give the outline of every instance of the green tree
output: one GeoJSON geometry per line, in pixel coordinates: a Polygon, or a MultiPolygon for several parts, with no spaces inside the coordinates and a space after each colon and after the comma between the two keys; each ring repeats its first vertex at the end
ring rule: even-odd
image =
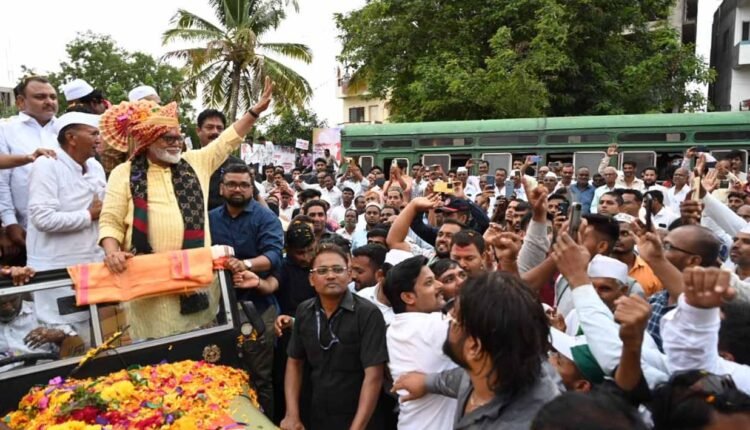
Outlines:
{"type": "MultiPolygon", "coordinates": [[[[261,90],[265,77],[269,76],[275,81],[274,102],[283,107],[294,106],[301,107],[311,98],[312,90],[308,82],[292,69],[267,54],[276,54],[307,63],[312,62],[312,52],[306,45],[295,43],[265,43],[260,40],[264,34],[276,28],[286,16],[285,7],[289,1],[275,0],[209,0],[219,24],[215,24],[208,20],[183,9],[179,9],[172,19],[173,28],[167,30],[163,35],[164,45],[174,41],[201,43],[197,47],[172,51],[166,54],[164,58],[174,58],[186,61],[187,78],[182,89],[189,94],[196,94],[199,85],[203,86],[202,97],[204,106],[224,109],[231,121],[236,118],[238,109],[249,109],[261,90]]],[[[293,6],[298,9],[295,0],[293,6]]]]}
{"type": "Polygon", "coordinates": [[[686,88],[689,82],[709,82],[713,76],[702,60],[695,57],[690,46],[682,46],[676,33],[665,25],[673,0],[466,0],[459,2],[437,2],[425,0],[373,0],[361,9],[336,17],[343,44],[340,60],[353,69],[353,85],[366,85],[373,97],[388,97],[393,121],[414,121],[495,118],[548,115],[552,116],[670,111],[699,106],[704,102],[699,94],[686,88]]]}
{"type": "Polygon", "coordinates": [[[279,111],[272,120],[265,128],[265,137],[276,144],[295,144],[296,139],[303,139],[312,142],[313,128],[327,128],[327,122],[321,121],[313,111],[303,107],[304,108],[286,108],[279,111]]]}
{"type": "MultiPolygon", "coordinates": [[[[143,84],[153,86],[164,102],[169,102],[177,99],[177,87],[184,79],[180,70],[168,64],[163,63],[151,56],[140,52],[129,52],[119,46],[110,36],[85,32],[66,45],[67,59],[60,63],[60,71],[51,73],[48,77],[55,87],[59,89],[62,84],[77,78],[84,79],[95,88],[100,89],[113,104],[126,100],[128,92],[133,88],[143,84]]],[[[64,111],[66,105],[63,94],[61,93],[60,111],[64,111]]],[[[181,104],[181,110],[190,107],[189,103],[181,104]]]]}

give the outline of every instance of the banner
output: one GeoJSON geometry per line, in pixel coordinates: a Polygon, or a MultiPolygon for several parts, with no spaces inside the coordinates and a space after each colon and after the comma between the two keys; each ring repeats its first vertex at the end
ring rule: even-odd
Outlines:
{"type": "Polygon", "coordinates": [[[328,149],[333,157],[339,164],[341,161],[341,128],[331,128],[321,129],[317,128],[313,130],[313,155],[314,159],[320,158],[324,157],[324,153],[325,149],[328,149]]]}
{"type": "Polygon", "coordinates": [[[241,144],[241,157],[246,164],[250,165],[257,164],[261,167],[265,165],[273,164],[274,144],[266,140],[265,145],[255,143],[251,144],[241,144]]]}
{"type": "Polygon", "coordinates": [[[273,154],[273,166],[283,166],[285,173],[291,173],[295,166],[296,156],[295,149],[288,146],[274,145],[273,154]]]}
{"type": "Polygon", "coordinates": [[[295,147],[296,149],[305,150],[309,150],[309,141],[302,139],[296,139],[295,147]]]}

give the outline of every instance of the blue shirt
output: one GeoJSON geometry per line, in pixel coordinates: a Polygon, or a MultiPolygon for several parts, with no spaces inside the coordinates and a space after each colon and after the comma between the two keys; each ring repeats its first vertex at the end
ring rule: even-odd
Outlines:
{"type": "MultiPolygon", "coordinates": [[[[209,211],[209,223],[213,245],[228,245],[234,248],[235,256],[241,260],[263,256],[269,259],[272,267],[269,273],[280,268],[282,259],[283,240],[283,230],[279,219],[273,212],[259,204],[255,200],[251,200],[241,213],[233,219],[226,209],[226,204],[209,211]]],[[[250,299],[258,305],[264,304],[267,300],[259,300],[260,304],[255,300],[262,298],[254,294],[241,294],[240,299],[250,299]]],[[[244,293],[255,292],[252,290],[240,290],[244,293]]]]}
{"type": "Polygon", "coordinates": [[[577,182],[568,188],[571,193],[573,198],[573,202],[577,202],[581,204],[582,208],[582,214],[586,214],[590,213],[591,206],[594,196],[596,188],[593,185],[589,184],[583,190],[579,188],[577,182]]]}

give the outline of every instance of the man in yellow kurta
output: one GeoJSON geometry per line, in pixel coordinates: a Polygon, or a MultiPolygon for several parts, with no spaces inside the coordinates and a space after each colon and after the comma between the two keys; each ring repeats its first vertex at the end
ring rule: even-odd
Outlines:
{"type": "MultiPolygon", "coordinates": [[[[172,104],[162,107],[147,101],[125,102],[102,117],[103,135],[110,140],[132,140],[135,144],[131,160],[118,166],[111,172],[99,222],[100,242],[106,254],[104,262],[113,273],[120,273],[127,269],[127,260],[137,254],[156,253],[211,245],[207,211],[208,188],[210,176],[240,144],[244,136],[250,132],[259,114],[266,110],[270,102],[273,85],[267,77],[260,101],[214,141],[199,150],[182,152],[183,141],[178,123],[176,106],[172,104]]],[[[131,337],[136,339],[158,338],[196,329],[212,321],[218,310],[218,288],[215,283],[203,293],[188,295],[171,295],[135,300],[125,304],[131,337]]]]}

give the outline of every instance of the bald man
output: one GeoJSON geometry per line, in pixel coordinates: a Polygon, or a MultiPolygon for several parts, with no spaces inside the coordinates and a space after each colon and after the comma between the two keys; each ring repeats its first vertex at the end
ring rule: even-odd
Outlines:
{"type": "Polygon", "coordinates": [[[673,174],[672,183],[675,185],[667,191],[665,204],[675,213],[679,213],[680,204],[685,198],[690,189],[688,184],[689,176],[689,171],[684,168],[677,168],[673,174]]]}

